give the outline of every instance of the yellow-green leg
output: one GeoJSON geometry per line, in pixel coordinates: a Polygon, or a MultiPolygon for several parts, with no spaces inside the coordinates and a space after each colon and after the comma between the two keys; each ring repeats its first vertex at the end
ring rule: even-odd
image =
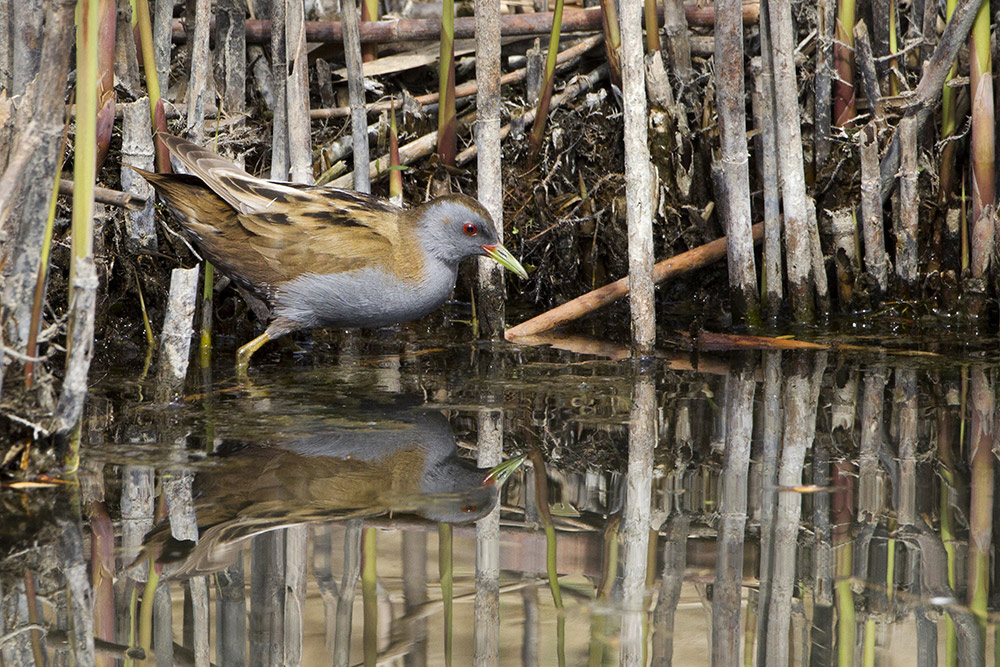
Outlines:
{"type": "Polygon", "coordinates": [[[243,346],[238,349],[236,368],[238,375],[243,376],[247,374],[250,359],[255,352],[272,339],[266,331],[243,346]]]}

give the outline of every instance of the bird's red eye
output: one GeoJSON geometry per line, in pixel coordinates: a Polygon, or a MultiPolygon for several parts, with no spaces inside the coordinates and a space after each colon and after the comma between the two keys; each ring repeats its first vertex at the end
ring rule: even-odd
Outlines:
{"type": "Polygon", "coordinates": [[[475,511],[476,510],[476,506],[471,504],[463,505],[461,509],[463,513],[471,513],[475,511]]]}
{"type": "Polygon", "coordinates": [[[463,230],[467,235],[472,236],[476,235],[478,232],[478,228],[475,224],[471,223],[466,223],[463,228],[463,230]]]}

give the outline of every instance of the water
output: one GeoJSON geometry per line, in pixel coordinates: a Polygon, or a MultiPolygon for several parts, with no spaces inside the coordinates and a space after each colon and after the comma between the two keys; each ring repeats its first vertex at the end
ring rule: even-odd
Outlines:
{"type": "Polygon", "coordinates": [[[2,536],[3,665],[35,664],[34,648],[54,664],[72,664],[71,645],[95,634],[100,664],[295,664],[504,665],[701,664],[985,664],[995,651],[997,591],[993,550],[997,367],[994,359],[968,348],[937,356],[900,354],[905,348],[940,349],[940,341],[896,340],[896,352],[874,347],[885,340],[852,340],[861,350],[669,352],[643,363],[622,359],[620,346],[579,338],[562,340],[562,349],[462,343],[405,330],[363,334],[277,363],[262,354],[246,386],[232,378],[229,358],[217,359],[210,374],[193,367],[183,401],[156,405],[151,381],[139,381],[134,369],[100,368],[86,414],[80,471],[53,488],[5,488],[2,536]],[[524,455],[498,492],[486,475],[492,465],[524,455]],[[150,558],[164,562],[158,588],[148,583],[150,558]],[[36,618],[49,632],[14,632],[36,618]]]}

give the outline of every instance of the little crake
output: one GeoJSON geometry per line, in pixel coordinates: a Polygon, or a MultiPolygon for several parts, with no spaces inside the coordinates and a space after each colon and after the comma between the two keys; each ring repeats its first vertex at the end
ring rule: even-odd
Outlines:
{"type": "Polygon", "coordinates": [[[497,230],[489,213],[473,198],[457,194],[440,197],[406,210],[376,197],[333,188],[269,181],[253,177],[229,160],[188,141],[167,134],[163,138],[171,153],[190,171],[190,175],[156,174],[139,170],[166,203],[201,253],[227,276],[271,307],[271,321],[265,332],[238,350],[237,369],[245,371],[254,352],[267,342],[296,330],[320,327],[380,327],[409,321],[425,316],[441,306],[454,288],[459,263],[465,258],[485,254],[524,278],[525,269],[498,240],[497,230]]]}

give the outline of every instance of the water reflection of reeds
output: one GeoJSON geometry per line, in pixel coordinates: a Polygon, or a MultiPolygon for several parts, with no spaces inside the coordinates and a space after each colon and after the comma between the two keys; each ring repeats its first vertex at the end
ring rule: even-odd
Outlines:
{"type": "MultiPolygon", "coordinates": [[[[148,562],[122,571],[141,551],[141,537],[152,525],[159,498],[177,539],[197,538],[199,499],[193,488],[185,431],[165,423],[157,439],[174,447],[171,464],[84,465],[76,513],[67,512],[58,540],[38,540],[48,557],[69,567],[59,576],[38,557],[32,570],[49,632],[41,642],[50,654],[84,650],[85,638],[68,631],[94,627],[96,657],[127,654],[146,640],[157,664],[190,661],[194,664],[307,664],[318,659],[342,665],[385,663],[394,657],[409,665],[521,661],[525,664],[692,664],[692,660],[720,664],[935,664],[981,664],[995,651],[996,613],[992,538],[997,374],[989,367],[862,366],[834,355],[768,351],[731,357],[727,374],[666,372],[655,364],[612,375],[605,364],[577,365],[556,382],[534,384],[530,365],[515,383],[494,378],[467,395],[460,389],[434,395],[440,402],[464,405],[450,419],[460,442],[477,450],[483,466],[530,445],[544,452],[545,470],[521,469],[508,482],[498,508],[477,523],[441,530],[429,520],[385,511],[339,523],[316,521],[255,536],[248,555],[212,574],[172,581],[169,566],[149,605],[148,562]],[[97,603],[88,608],[63,592],[67,576],[80,596],[80,555],[104,550],[115,539],[118,573],[111,598],[100,592],[98,577],[88,575],[97,603]],[[100,531],[102,511],[112,519],[115,532],[100,531]],[[556,547],[546,545],[545,521],[551,521],[556,547]],[[558,609],[546,583],[550,575],[563,607],[558,609]],[[148,605],[151,627],[140,627],[148,605]]],[[[8,633],[29,624],[24,568],[20,577],[4,578],[4,660],[16,665],[33,655],[32,632],[8,633]]]]}

